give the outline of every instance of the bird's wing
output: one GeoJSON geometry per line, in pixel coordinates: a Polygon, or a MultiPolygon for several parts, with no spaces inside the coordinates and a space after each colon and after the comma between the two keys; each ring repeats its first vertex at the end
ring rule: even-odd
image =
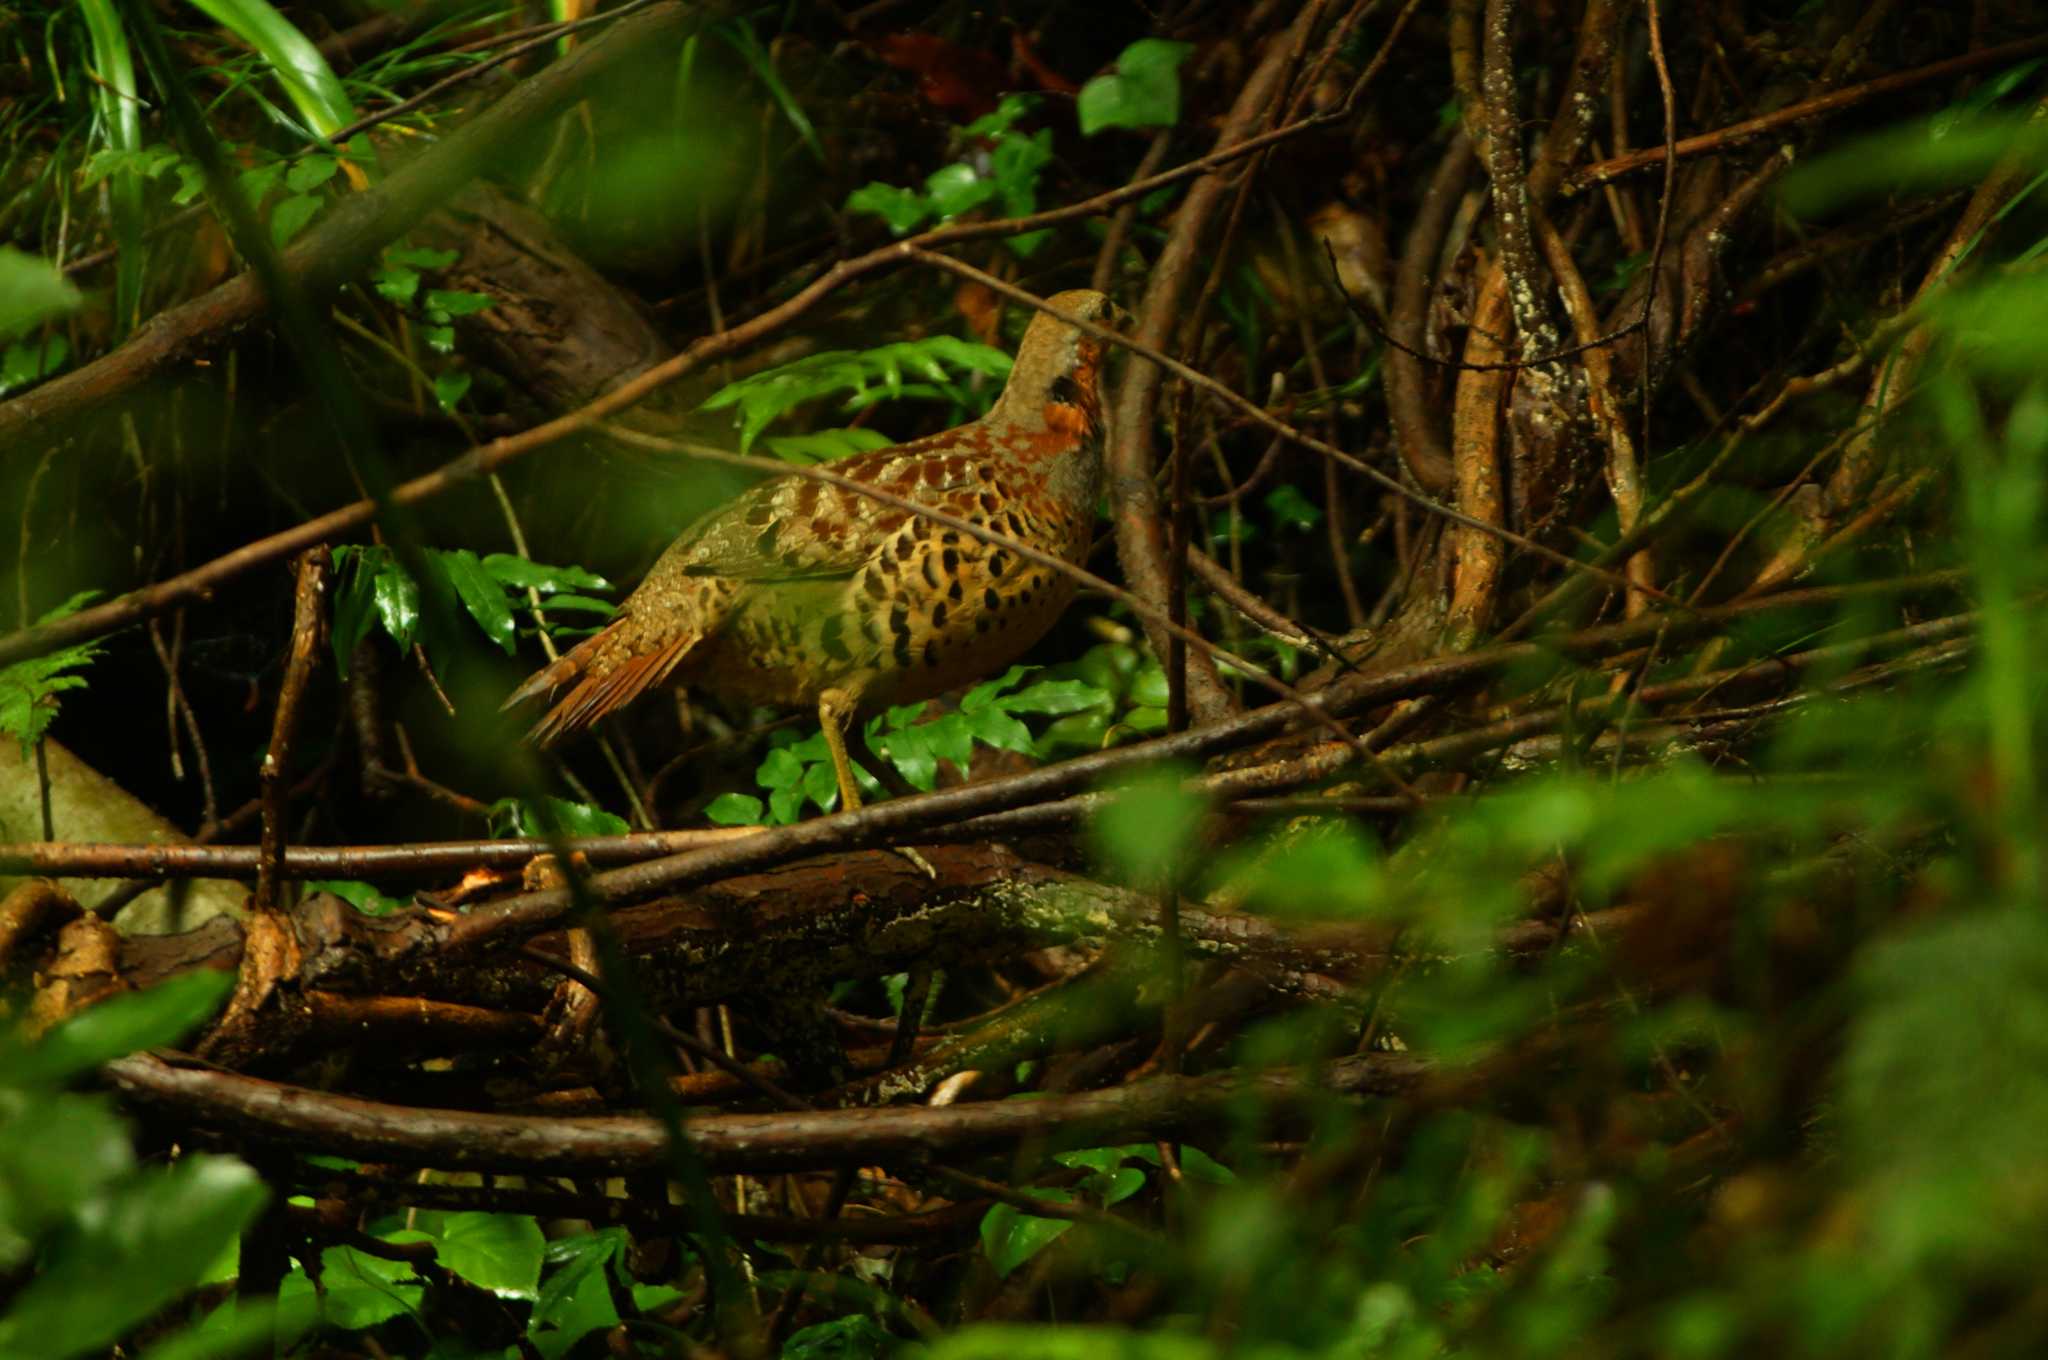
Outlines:
{"type": "MultiPolygon", "coordinates": [[[[679,540],[657,567],[689,576],[717,576],[751,583],[849,577],[888,548],[893,534],[910,518],[909,512],[846,488],[796,476],[784,476],[755,486],[679,540]]],[[[901,497],[923,501],[936,492],[955,490],[970,474],[963,459],[944,456],[945,436],[880,450],[835,465],[832,471],[901,497]]]]}

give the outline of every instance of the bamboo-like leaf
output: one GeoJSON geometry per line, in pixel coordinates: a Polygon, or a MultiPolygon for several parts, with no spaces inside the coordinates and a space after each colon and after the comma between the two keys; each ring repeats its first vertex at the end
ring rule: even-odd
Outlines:
{"type": "MultiPolygon", "coordinates": [[[[93,95],[102,137],[111,149],[132,154],[141,150],[141,105],[127,32],[111,0],[80,0],[80,9],[92,46],[95,77],[93,95]]],[[[115,170],[108,181],[116,243],[116,328],[124,334],[138,322],[145,260],[142,245],[144,175],[132,163],[115,170]]]]}
{"type": "Polygon", "coordinates": [[[300,116],[321,137],[330,138],[357,119],[357,113],[342,84],[313,42],[265,0],[193,0],[194,5],[265,59],[300,116]]]}

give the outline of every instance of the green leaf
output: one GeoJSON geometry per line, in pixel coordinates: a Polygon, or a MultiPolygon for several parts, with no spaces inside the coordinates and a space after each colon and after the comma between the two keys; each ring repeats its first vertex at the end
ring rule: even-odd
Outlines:
{"type": "MultiPolygon", "coordinates": [[[[0,1088],[0,1268],[11,1270],[33,1257],[38,1239],[71,1219],[82,1207],[95,1202],[103,1190],[135,1167],[128,1129],[105,1097],[0,1088]],[[51,1129],[63,1129],[62,1139],[41,1135],[51,1129]]],[[[13,1085],[13,1063],[0,1061],[0,1079],[13,1085]]]]}
{"type": "Polygon", "coordinates": [[[138,1176],[95,1201],[95,1211],[53,1249],[0,1321],[0,1354],[37,1356],[57,1360],[102,1348],[194,1286],[205,1267],[258,1213],[267,1195],[261,1180],[247,1165],[231,1157],[191,1153],[164,1170],[138,1176]]]}
{"type": "Polygon", "coordinates": [[[286,198],[278,204],[272,215],[271,232],[274,244],[282,246],[295,237],[319,210],[322,201],[317,195],[303,194],[286,198]]]}
{"type": "Polygon", "coordinates": [[[544,1279],[528,1331],[545,1355],[557,1356],[590,1331],[615,1327],[619,1321],[608,1278],[608,1268],[630,1244],[625,1229],[614,1227],[548,1242],[544,1260],[551,1269],[544,1279]]]}
{"type": "Polygon", "coordinates": [[[22,340],[8,345],[0,354],[0,396],[33,385],[61,370],[69,358],[69,342],[62,334],[51,334],[36,340],[22,340]]]}
{"type": "Polygon", "coordinates": [[[784,1342],[780,1355],[782,1360],[879,1360],[897,1350],[898,1340],[878,1323],[864,1313],[854,1313],[799,1329],[784,1342]]]}
{"type": "MultiPolygon", "coordinates": [[[[1311,1356],[1324,1360],[1382,1354],[1362,1348],[1314,1348],[1272,1346],[1229,1348],[1200,1335],[1185,1335],[1170,1331],[1142,1331],[1131,1328],[1061,1322],[1050,1324],[973,1324],[948,1333],[918,1350],[915,1360],[1219,1360],[1237,1354],[1252,1360],[1305,1360],[1311,1356]]],[[[1443,1348],[1435,1346],[1407,1352],[1388,1351],[1383,1354],[1403,1357],[1432,1355],[1443,1348]]]]}
{"type": "Polygon", "coordinates": [[[88,188],[116,174],[132,174],[146,179],[153,178],[178,166],[180,159],[174,148],[159,145],[135,149],[108,147],[95,152],[88,158],[79,176],[79,187],[88,188]]]}
{"type": "Polygon", "coordinates": [[[1078,680],[1043,681],[998,700],[998,706],[1007,712],[1053,715],[1067,714],[1111,706],[1114,701],[1111,695],[1100,689],[1078,680]]]}
{"type": "Polygon", "coordinates": [[[1120,719],[1117,726],[1135,734],[1148,735],[1165,731],[1168,725],[1168,713],[1164,707],[1138,706],[1130,709],[1120,719]]]}
{"type": "Polygon", "coordinates": [[[806,797],[823,811],[830,812],[836,806],[839,795],[836,774],[830,762],[820,762],[808,767],[805,772],[802,785],[806,797]]]}
{"type": "MultiPolygon", "coordinates": [[[[140,153],[143,102],[124,20],[113,0],[81,0],[76,9],[84,18],[92,51],[90,96],[102,137],[117,151],[140,153]]],[[[116,172],[107,190],[117,254],[113,326],[117,334],[126,334],[139,319],[145,260],[143,245],[144,175],[134,168],[116,172]]],[[[11,307],[0,301],[0,339],[14,334],[6,318],[11,307]]],[[[0,276],[0,300],[11,296],[7,279],[0,276]]]]}
{"type": "MultiPolygon", "coordinates": [[[[58,714],[57,694],[85,687],[87,680],[71,672],[87,665],[101,653],[98,641],[89,641],[0,668],[0,731],[17,737],[24,761],[58,714]]],[[[98,595],[96,591],[80,592],[37,620],[39,626],[68,617],[98,595]]]]}
{"type": "Polygon", "coordinates": [[[461,317],[480,313],[494,305],[494,300],[490,295],[473,291],[433,289],[428,291],[424,303],[425,308],[431,313],[441,314],[436,319],[461,317]]]}
{"type": "Polygon", "coordinates": [[[312,154],[301,158],[286,171],[285,186],[293,193],[307,193],[330,180],[338,172],[340,163],[336,157],[330,154],[312,154]]]}
{"type": "MultiPolygon", "coordinates": [[[[417,1312],[425,1290],[410,1263],[375,1257],[346,1246],[334,1246],[321,1252],[321,1312],[328,1325],[347,1331],[361,1330],[417,1312]]],[[[280,1302],[285,1303],[296,1290],[312,1291],[302,1272],[294,1272],[280,1292],[280,1302]]],[[[388,1236],[392,1242],[429,1240],[422,1233],[397,1232],[388,1236]]]]}
{"type": "Polygon", "coordinates": [[[1164,707],[1169,701],[1169,682],[1162,667],[1155,662],[1148,662],[1137,670],[1132,677],[1126,696],[1132,704],[1155,707],[1164,707]]]}
{"type": "Polygon", "coordinates": [[[582,1280],[617,1258],[631,1243],[625,1228],[613,1227],[547,1242],[544,1247],[544,1264],[554,1267],[540,1290],[533,1317],[535,1324],[554,1321],[557,1313],[582,1280]]]}
{"type": "Polygon", "coordinates": [[[192,0],[196,6],[263,56],[301,117],[321,136],[329,137],[356,120],[356,112],[343,87],[316,45],[265,0],[192,0]]]}
{"type": "Polygon", "coordinates": [[[437,402],[444,411],[452,413],[458,404],[471,388],[474,376],[465,370],[451,369],[438,374],[434,379],[433,390],[437,402]]]}
{"type": "Polygon", "coordinates": [[[1867,195],[1924,192],[1977,182],[2010,153],[2038,159],[2048,142],[2048,134],[2023,113],[1992,113],[1959,122],[1950,120],[1941,136],[1934,135],[1934,120],[1904,121],[1801,165],[1785,176],[1779,196],[1788,212],[1803,217],[1838,208],[1867,195]]]}
{"type": "Polygon", "coordinates": [[[1188,772],[1169,766],[1152,769],[1112,790],[1110,800],[1097,812],[1090,825],[1091,839],[1099,854],[1128,881],[1144,884],[1155,883],[1184,863],[1194,843],[1204,810],[1204,801],[1185,787],[1188,772]]]}
{"type": "Polygon", "coordinates": [[[825,151],[812,122],[781,77],[774,64],[772,55],[749,24],[741,20],[717,26],[716,31],[738,53],[767,88],[781,112],[821,166],[827,163],[825,151]]]}
{"type": "Polygon", "coordinates": [[[370,884],[349,880],[309,880],[303,886],[307,892],[326,892],[342,899],[364,914],[372,916],[386,916],[408,908],[411,904],[409,899],[388,896],[370,884]]]}
{"type": "Polygon", "coordinates": [[[542,610],[591,613],[608,616],[616,612],[618,607],[615,603],[582,595],[570,594],[549,597],[543,600],[541,606],[542,610]]]}
{"type": "Polygon", "coordinates": [[[796,406],[831,395],[851,393],[850,407],[900,395],[915,395],[902,380],[904,370],[947,378],[951,369],[1004,377],[1009,371],[1010,357],[991,347],[943,335],[916,341],[897,342],[862,351],[827,351],[738,380],[715,393],[699,408],[708,411],[737,407],[742,449],[749,448],[769,425],[796,406]]]}
{"type": "Polygon", "coordinates": [[[237,189],[252,209],[260,207],[271,191],[278,184],[287,168],[285,162],[274,159],[239,171],[237,178],[237,189]]]}
{"type": "Polygon", "coordinates": [[[10,247],[0,246],[0,340],[13,339],[51,318],[75,310],[83,302],[79,290],[50,262],[10,247]]]}
{"type": "MultiPolygon", "coordinates": [[[[1073,1220],[1045,1218],[1026,1214],[1006,1203],[992,1206],[980,1225],[980,1239],[989,1260],[999,1278],[1005,1278],[1075,1226],[1073,1220]]],[[[1062,1203],[1071,1203],[1074,1197],[1064,1190],[1031,1188],[1024,1192],[1036,1198],[1062,1203]]]]}
{"type": "Polygon", "coordinates": [[[1284,484],[1271,491],[1264,499],[1264,504],[1276,527],[1287,530],[1306,532],[1316,527],[1322,520],[1322,510],[1313,504],[1292,484],[1284,484]]]}
{"type": "Polygon", "coordinates": [[[1029,729],[1019,720],[994,706],[963,714],[966,725],[976,739],[996,748],[1024,754],[1031,754],[1033,742],[1029,729]]]}
{"type": "Polygon", "coordinates": [[[1932,922],[1868,948],[1852,978],[1861,1006],[1839,1069],[1842,1149],[1863,1183],[1871,1236],[1870,1263],[1882,1278],[1906,1279],[1953,1262],[2007,1260],[2022,1276],[2029,1271],[2020,1242],[2036,1241],[2048,1215],[2048,1184],[2038,1178],[2040,1130],[2048,1119],[2048,926],[2033,901],[1932,922]]]}
{"type": "Polygon", "coordinates": [[[1086,137],[1111,127],[1136,128],[1170,126],[1178,121],[1180,95],[1178,69],[1192,50],[1192,44],[1147,38],[1129,45],[1118,58],[1115,72],[1090,79],[1082,88],[1076,102],[1081,130],[1086,137]]]}
{"type": "Polygon", "coordinates": [[[841,428],[818,431],[803,435],[770,436],[763,441],[772,455],[785,461],[806,465],[835,461],[891,445],[892,441],[877,431],[865,428],[841,428]]]}
{"type": "Polygon", "coordinates": [[[1042,759],[1054,759],[1068,752],[1101,750],[1111,723],[1111,713],[1107,710],[1093,710],[1058,719],[1047,727],[1034,744],[1034,753],[1042,759]]]}
{"type": "Polygon", "coordinates": [[[970,164],[954,163],[934,172],[926,180],[926,194],[934,211],[942,222],[978,207],[997,196],[997,186],[994,182],[982,179],[970,164]]]}
{"type": "Polygon", "coordinates": [[[501,583],[486,571],[476,555],[466,548],[447,552],[438,552],[433,555],[445,569],[463,605],[489,638],[509,655],[515,650],[517,630],[501,583]]]}
{"type": "Polygon", "coordinates": [[[897,236],[907,235],[931,214],[932,207],[913,190],[878,182],[872,182],[850,193],[845,204],[845,211],[871,214],[881,217],[897,236]]]}
{"type": "Polygon", "coordinates": [[[949,761],[964,778],[967,774],[972,757],[974,734],[966,718],[957,712],[936,718],[921,727],[925,743],[936,758],[949,761]]]}
{"type": "Polygon", "coordinates": [[[804,788],[800,780],[787,786],[775,788],[771,791],[768,803],[771,824],[785,825],[794,823],[799,816],[805,796],[804,788]]]}
{"type": "Polygon", "coordinates": [[[531,799],[503,799],[491,807],[493,834],[500,836],[512,835],[527,838],[546,838],[550,833],[548,819],[562,836],[575,837],[622,835],[630,831],[629,822],[603,809],[550,796],[545,799],[548,820],[544,820],[531,799]]]}
{"type": "Polygon", "coordinates": [[[108,1061],[147,1048],[176,1043],[217,1011],[235,984],[232,971],[201,969],[177,975],[144,991],[121,994],[98,1003],[59,1024],[28,1049],[2,1055],[0,1078],[15,1086],[56,1085],[91,1071],[108,1061]]]}
{"type": "Polygon", "coordinates": [[[912,786],[923,792],[931,792],[936,786],[937,759],[921,728],[910,728],[890,734],[883,742],[883,751],[891,763],[912,786]]]}
{"type": "Polygon", "coordinates": [[[452,249],[437,249],[421,247],[395,247],[385,251],[385,258],[395,264],[425,271],[436,271],[445,269],[456,262],[460,253],[452,249]]]}
{"type": "Polygon", "coordinates": [[[375,571],[372,561],[373,554],[385,552],[383,548],[343,545],[333,550],[334,571],[340,584],[335,595],[330,639],[340,677],[346,680],[353,650],[368,634],[374,615],[374,587],[375,571]]]}
{"type": "Polygon", "coordinates": [[[172,204],[179,206],[189,205],[205,193],[205,178],[203,169],[195,163],[181,160],[176,167],[180,185],[172,196],[172,204]]]}
{"type": "Polygon", "coordinates": [[[1041,96],[1014,93],[1003,95],[995,110],[969,123],[962,133],[969,138],[995,139],[1010,131],[1019,119],[1036,108],[1042,101],[1041,96]]]}
{"type": "Polygon", "coordinates": [[[990,160],[993,177],[1003,197],[1006,211],[1010,216],[1023,216],[1036,208],[1036,191],[1040,173],[1053,157],[1051,129],[1044,129],[1031,136],[1013,135],[1004,138],[998,145],[990,160]]]}
{"type": "Polygon", "coordinates": [[[971,713],[988,707],[1002,691],[1009,689],[1035,668],[1014,664],[1002,676],[975,686],[962,697],[960,704],[961,711],[971,713]]]}
{"type": "Polygon", "coordinates": [[[606,578],[579,567],[542,564],[512,554],[492,553],[481,558],[484,570],[504,585],[520,589],[533,588],[544,594],[565,590],[608,591],[614,588],[606,578]]]}
{"type": "MultiPolygon", "coordinates": [[[[419,620],[420,598],[418,585],[406,568],[386,549],[376,563],[372,585],[372,595],[377,615],[385,630],[403,652],[413,645],[419,620]]],[[[363,568],[368,570],[370,563],[366,560],[363,568]]]]}
{"type": "Polygon", "coordinates": [[[544,1240],[539,1224],[530,1215],[460,1212],[448,1214],[437,1232],[429,1235],[436,1241],[439,1262],[469,1282],[503,1297],[530,1300],[538,1299],[544,1240]]]}
{"type": "Polygon", "coordinates": [[[1238,1178],[1234,1172],[1216,1161],[1200,1148],[1189,1145],[1181,1145],[1179,1149],[1181,1168],[1184,1178],[1216,1185],[1227,1185],[1235,1183],[1238,1178]]]}
{"type": "Polygon", "coordinates": [[[414,270],[400,266],[387,266],[374,272],[372,278],[374,291],[386,300],[400,306],[409,305],[417,293],[421,279],[420,274],[414,270]]]}
{"type": "Polygon", "coordinates": [[[705,818],[719,825],[760,825],[763,819],[764,805],[759,798],[728,791],[714,799],[705,809],[705,818]]]}
{"type": "Polygon", "coordinates": [[[1123,1167],[1088,1178],[1083,1184],[1086,1190],[1098,1197],[1104,1207],[1113,1206],[1139,1192],[1146,1182],[1146,1174],[1137,1168],[1123,1167]]]}
{"type": "Polygon", "coordinates": [[[142,1360],[224,1360],[228,1357],[253,1356],[274,1350],[278,1354],[289,1354],[298,1338],[318,1321],[318,1303],[309,1294],[286,1302],[231,1298],[219,1305],[199,1326],[158,1343],[145,1353],[142,1360]]]}
{"type": "Polygon", "coordinates": [[[779,747],[769,752],[756,772],[756,780],[763,788],[782,789],[796,786],[803,777],[805,767],[803,762],[789,747],[779,747]]]}

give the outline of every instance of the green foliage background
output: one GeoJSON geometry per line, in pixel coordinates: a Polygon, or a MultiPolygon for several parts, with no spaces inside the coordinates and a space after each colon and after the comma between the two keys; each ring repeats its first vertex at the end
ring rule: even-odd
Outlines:
{"type": "MultiPolygon", "coordinates": [[[[1967,646],[1913,650],[1882,686],[1823,671],[1724,745],[1675,733],[1640,760],[1606,727],[1570,730],[1538,755],[1485,761],[1405,820],[1292,808],[1230,821],[1176,767],[1099,791],[1076,852],[1107,881],[1377,940],[1384,969],[1307,1005],[1261,1004],[1190,1051],[1202,1070],[1300,1068],[1358,1053],[1422,1053],[1440,1066],[1420,1096],[1358,1098],[1315,1089],[1285,1127],[1254,1097],[1185,1140],[1023,1151],[986,1166],[1025,1201],[992,1204],[969,1241],[816,1260],[784,1243],[746,1242],[749,1298],[764,1311],[799,1296],[773,1345],[784,1357],[1158,1357],[2003,1356],[2048,1345],[2048,932],[2042,858],[2044,496],[2048,496],[2048,225],[2037,196],[2048,170],[2031,61],[1904,123],[1889,110],[1786,183],[1775,223],[1800,238],[1911,195],[1968,190],[2003,163],[2019,173],[1992,255],[1910,316],[1938,356],[1885,436],[1905,471],[1938,485],[1897,531],[1823,567],[1831,581],[1954,569],[1944,608],[1972,611],[1967,646]],[[1533,872],[1566,877],[1541,950],[1498,947],[1529,915],[1533,872]]],[[[219,1008],[226,983],[205,973],[101,1004],[0,1056],[0,1355],[410,1354],[440,1357],[684,1353],[733,1340],[698,1309],[707,1244],[683,1234],[667,1272],[650,1280],[627,1231],[487,1212],[379,1211],[332,1240],[307,1231],[272,1302],[232,1301],[242,1239],[264,1215],[310,1212],[208,1133],[194,1142],[123,1113],[92,1075],[121,1054],[179,1042],[219,1008]],[[450,1297],[490,1299],[487,1323],[448,1329],[450,1297]]],[[[588,469],[521,483],[537,548],[511,541],[482,494],[400,540],[341,547],[332,610],[333,670],[424,655],[401,700],[430,768],[453,768],[487,796],[405,812],[411,833],[618,834],[649,816],[579,756],[548,796],[508,775],[485,719],[513,666],[602,622],[610,589],[719,486],[704,477],[622,507],[558,491],[588,469]]],[[[0,253],[0,394],[32,389],[177,298],[200,247],[141,244],[148,218],[199,201],[204,178],[133,111],[121,35],[132,6],[34,6],[0,33],[41,83],[3,118],[49,145],[7,162],[11,240],[0,253]],[[121,250],[113,281],[83,292],[57,271],[58,223],[77,216],[121,250]]],[[[1054,147],[1132,170],[1153,132],[1186,127],[1192,46],[1122,30],[1077,45],[1098,67],[1068,104],[1014,95],[890,161],[816,212],[837,230],[903,233],[979,211],[1019,216],[1081,192],[1054,147]]],[[[425,33],[340,77],[305,63],[302,9],[245,2],[179,12],[180,37],[218,54],[209,112],[274,243],[287,244],[376,166],[368,142],[326,143],[359,110],[470,60],[425,33]]],[[[873,773],[925,792],[1004,759],[1040,762],[1145,738],[1168,727],[1168,678],[1129,617],[1099,604],[1040,655],[945,704],[889,710],[866,723],[873,773]]],[[[825,462],[983,411],[1007,369],[1004,345],[861,314],[796,359],[706,385],[692,412],[791,463],[825,462]]],[[[444,442],[522,408],[459,327],[496,305],[474,289],[432,287],[453,258],[408,246],[347,293],[352,362],[444,442]]],[[[782,10],[723,19],[640,98],[673,114],[658,135],[702,147],[703,100],[748,115],[768,194],[874,132],[833,123],[834,89],[795,81],[808,17],[782,10]]],[[[1265,274],[1218,261],[1218,344],[1243,390],[1313,386],[1296,415],[1373,426],[1380,345],[1349,312],[1275,297],[1265,274]],[[1347,348],[1359,362],[1330,382],[1309,373],[1347,348]]],[[[661,147],[552,177],[553,204],[620,273],[711,297],[712,255],[653,269],[638,252],[682,215],[736,233],[749,183],[709,152],[722,197],[683,209],[618,191],[661,147]]],[[[666,813],[783,826],[836,803],[820,736],[746,714],[666,813]]],[[[1316,473],[1291,464],[1276,487],[1197,520],[1198,542],[1264,569],[1291,613],[1331,625],[1329,580],[1299,586],[1330,507],[1316,473]]],[[[87,704],[128,705],[106,643],[65,649],[0,671],[0,728],[29,750],[87,704]]],[[[1669,648],[1643,663],[1657,680],[1846,639],[1890,623],[1856,605],[1811,607],[1730,630],[1716,659],[1669,648]]],[[[1681,555],[1734,534],[1827,435],[1859,418],[1843,399],[1717,487],[1681,555]]],[[[281,637],[273,582],[228,599],[197,641],[222,690],[264,692],[281,637]]],[[[85,525],[17,581],[24,626],[76,587],[118,588],[120,530],[85,525]]],[[[290,523],[371,476],[358,467],[260,468],[193,450],[191,478],[264,483],[265,515],[290,523]]],[[[1011,235],[1000,248],[1036,290],[1096,244],[1076,227],[1011,235]]],[[[1503,683],[1513,693],[1589,699],[1610,679],[1552,651],[1503,683]]],[[[1707,461],[1707,431],[1657,422],[1650,480],[1666,495],[1707,461]]],[[[1841,278],[1803,301],[1826,325],[1868,333],[1882,310],[1841,278]]],[[[264,736],[217,693],[208,712],[245,788],[264,736]]],[[[1239,650],[1293,680],[1321,657],[1282,640],[1239,635],[1239,650]]],[[[845,984],[835,1001],[900,1015],[909,981],[845,984]]],[[[323,834],[401,820],[342,802],[324,809],[323,834]]],[[[86,456],[152,476],[133,446],[102,438],[86,456]]],[[[1135,239],[1156,246],[1170,191],[1135,210],[1135,239]]],[[[404,908],[370,884],[332,883],[365,913],[404,908]]],[[[1153,1014],[1174,985],[1150,958],[1135,989],[1153,1014]]],[[[15,478],[25,562],[38,539],[31,483],[15,478]]],[[[204,532],[224,546],[255,536],[250,517],[224,514],[204,532]]],[[[939,310],[930,281],[896,285],[911,316],[939,310]]],[[[1386,792],[1356,768],[1324,793],[1386,792]]],[[[1616,249],[1616,293],[1648,262],[1616,249]]],[[[1034,1066],[996,1076],[1028,1098],[1034,1066]]]]}

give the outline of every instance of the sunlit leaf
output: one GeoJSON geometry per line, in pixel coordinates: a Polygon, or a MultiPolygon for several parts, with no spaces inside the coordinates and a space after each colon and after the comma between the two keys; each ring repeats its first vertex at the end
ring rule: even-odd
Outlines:
{"type": "Polygon", "coordinates": [[[906,235],[932,214],[932,206],[916,191],[874,181],[854,191],[846,199],[845,208],[848,212],[866,213],[881,217],[896,235],[906,235]]]}
{"type": "MultiPolygon", "coordinates": [[[[997,1204],[982,1218],[980,1238],[990,1263],[998,1277],[1006,1277],[1075,1226],[1072,1220],[1047,1218],[1027,1214],[1007,1204],[997,1204]]],[[[1067,1191],[1045,1188],[1034,1188],[1028,1191],[1033,1197],[1059,1203],[1072,1203],[1073,1196],[1067,1191]]]]}
{"type": "MultiPolygon", "coordinates": [[[[86,687],[88,681],[77,672],[90,664],[101,654],[101,644],[95,639],[0,667],[0,732],[17,738],[25,761],[32,746],[43,737],[60,710],[59,694],[86,687]]],[[[98,592],[88,591],[79,593],[38,618],[37,625],[49,624],[69,616],[97,597],[98,592]]]]}
{"type": "Polygon", "coordinates": [[[55,1251],[0,1318],[0,1353],[62,1359],[104,1346],[192,1286],[219,1249],[253,1219],[267,1196],[257,1173],[235,1158],[192,1153],[165,1169],[140,1176],[104,1196],[92,1218],[55,1251]]]}
{"type": "Polygon", "coordinates": [[[756,797],[730,792],[717,796],[705,809],[706,819],[720,825],[758,825],[763,821],[764,807],[762,801],[756,797]]]}
{"type": "Polygon", "coordinates": [[[79,291],[49,262],[7,246],[0,246],[0,340],[9,339],[22,334],[49,319],[76,309],[83,299],[79,291]]]}
{"type": "Polygon", "coordinates": [[[1114,72],[1096,77],[1084,84],[1076,103],[1082,133],[1090,136],[1103,129],[1115,127],[1137,128],[1174,125],[1179,119],[1179,68],[1192,50],[1192,44],[1147,38],[1129,45],[1118,58],[1114,72]]]}
{"type": "Polygon", "coordinates": [[[446,571],[460,601],[488,638],[509,655],[516,647],[516,628],[501,582],[488,573],[474,553],[466,549],[433,554],[435,558],[446,571]]]}
{"type": "Polygon", "coordinates": [[[1184,787],[1186,773],[1170,766],[1159,767],[1108,790],[1109,800],[1097,811],[1090,824],[1091,839],[1097,850],[1128,882],[1155,883],[1176,866],[1183,864],[1199,827],[1204,808],[1202,800],[1184,787]]]}

